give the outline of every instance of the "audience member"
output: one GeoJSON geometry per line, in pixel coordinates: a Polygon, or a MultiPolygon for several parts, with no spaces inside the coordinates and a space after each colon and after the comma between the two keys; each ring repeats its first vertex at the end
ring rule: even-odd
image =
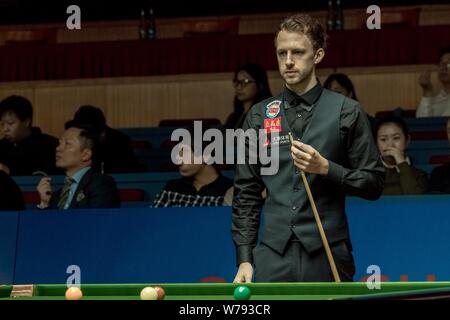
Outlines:
{"type": "Polygon", "coordinates": [[[438,78],[442,86],[440,93],[435,96],[435,89],[432,84],[431,80],[430,71],[424,71],[419,78],[419,84],[423,90],[423,95],[416,112],[416,117],[429,117],[450,116],[450,46],[441,52],[440,57],[438,73],[438,78]]]}
{"type": "Polygon", "coordinates": [[[394,195],[421,194],[426,192],[428,188],[428,178],[427,173],[413,166],[409,157],[405,154],[405,150],[410,141],[410,138],[407,126],[403,119],[393,116],[389,116],[379,120],[376,127],[377,145],[381,155],[382,161],[386,169],[386,173],[385,186],[383,192],[384,195],[394,195]]]}
{"type": "Polygon", "coordinates": [[[260,66],[256,64],[247,64],[237,69],[234,74],[233,83],[235,89],[234,110],[229,116],[224,125],[224,129],[234,129],[241,128],[246,115],[252,106],[257,103],[272,96],[269,85],[266,71],[260,66]]]}
{"type": "Polygon", "coordinates": [[[56,149],[56,166],[64,170],[66,177],[64,185],[62,189],[54,193],[52,189],[50,176],[42,178],[37,188],[41,200],[38,207],[42,209],[48,208],[55,209],[94,208],[107,208],[120,207],[120,201],[117,188],[115,182],[111,177],[98,173],[93,169],[96,159],[96,149],[98,145],[98,137],[95,131],[90,126],[78,124],[74,121],[69,121],[66,125],[66,130],[60,139],[58,147],[56,149]]]}
{"type": "Polygon", "coordinates": [[[120,173],[139,172],[144,171],[139,164],[132,147],[131,140],[128,136],[118,130],[111,128],[107,125],[105,117],[101,109],[93,106],[86,105],[81,107],[80,107],[74,116],[74,120],[78,123],[93,126],[98,132],[100,138],[100,142],[98,150],[98,156],[100,168],[98,169],[103,173],[120,173]]]}
{"type": "MultiPolygon", "coordinates": [[[[342,73],[334,73],[329,76],[325,81],[323,86],[327,89],[334,91],[357,101],[358,99],[352,82],[348,76],[342,73]]],[[[375,118],[370,115],[366,113],[368,118],[371,125],[372,131],[374,131],[376,123],[375,118]]]]}
{"type": "Polygon", "coordinates": [[[354,100],[358,101],[355,91],[354,86],[352,82],[347,75],[340,73],[335,73],[328,76],[328,77],[325,81],[323,86],[327,89],[334,91],[350,98],[354,100]]]}
{"type": "Polygon", "coordinates": [[[24,175],[31,175],[37,171],[43,171],[49,174],[56,174],[58,172],[55,166],[55,150],[58,143],[57,139],[41,132],[40,128],[36,127],[32,127],[33,113],[33,107],[29,100],[20,96],[12,95],[0,102],[0,120],[4,137],[0,141],[0,167],[10,174],[15,176],[24,175]]]}
{"type": "Polygon", "coordinates": [[[168,182],[162,191],[156,197],[152,207],[180,207],[213,206],[230,205],[230,203],[224,203],[224,198],[232,199],[232,192],[233,180],[223,176],[214,165],[206,164],[201,155],[197,156],[194,154],[192,145],[185,144],[180,151],[179,159],[182,161],[179,167],[179,172],[182,177],[168,182]],[[201,157],[200,161],[193,160],[201,157]]]}
{"type": "MultiPolygon", "coordinates": [[[[446,163],[433,169],[431,174],[430,189],[430,193],[450,193],[450,155],[449,158],[449,162],[446,163]]],[[[448,118],[446,126],[447,136],[450,144],[450,118],[448,118]]]]}
{"type": "Polygon", "coordinates": [[[20,189],[15,182],[7,173],[0,169],[0,211],[9,211],[24,210],[24,201],[22,193],[20,189]]]}

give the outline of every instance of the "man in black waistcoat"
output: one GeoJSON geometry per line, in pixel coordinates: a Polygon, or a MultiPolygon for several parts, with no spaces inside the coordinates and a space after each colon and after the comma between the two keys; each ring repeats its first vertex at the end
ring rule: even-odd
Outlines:
{"type": "MultiPolygon", "coordinates": [[[[379,199],[384,185],[384,169],[372,136],[368,118],[358,102],[323,88],[316,78],[315,67],[323,59],[325,52],[326,33],[318,21],[305,14],[298,14],[283,20],[275,40],[276,51],[280,72],[285,81],[285,90],[280,94],[254,105],[246,118],[243,129],[265,130],[268,135],[268,150],[278,144],[279,154],[279,171],[273,175],[261,175],[261,163],[253,164],[249,161],[236,167],[233,204],[232,235],[236,248],[238,270],[234,282],[251,282],[254,275],[257,282],[313,281],[334,281],[332,273],[299,171],[304,171],[308,181],[342,281],[352,281],[355,269],[345,210],[345,195],[356,196],[372,200],[379,199]],[[296,140],[292,147],[287,136],[290,131],[296,140]],[[261,193],[267,187],[267,197],[264,203],[261,193]],[[260,220],[262,208],[264,212],[263,225],[260,220]]],[[[247,141],[245,149],[250,149],[247,141]]]]}

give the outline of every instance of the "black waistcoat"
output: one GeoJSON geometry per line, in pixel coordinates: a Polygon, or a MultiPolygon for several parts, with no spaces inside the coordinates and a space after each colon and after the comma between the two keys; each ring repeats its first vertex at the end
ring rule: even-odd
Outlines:
{"type": "MultiPolygon", "coordinates": [[[[264,216],[261,237],[261,241],[278,252],[282,254],[293,232],[308,252],[313,252],[323,246],[303,182],[299,173],[294,166],[287,134],[291,129],[285,116],[283,95],[273,97],[273,101],[279,101],[279,113],[276,114],[277,108],[273,109],[267,107],[272,103],[261,105],[261,114],[265,115],[261,126],[266,128],[270,125],[270,121],[279,120],[280,127],[275,126],[275,130],[279,132],[279,139],[274,141],[272,136],[270,145],[279,142],[279,170],[277,174],[262,176],[268,192],[263,212],[264,216]]],[[[340,130],[340,117],[344,100],[343,96],[325,89],[313,108],[313,115],[308,126],[305,131],[301,141],[313,147],[324,157],[329,160],[344,166],[348,163],[345,143],[341,141],[340,130]]],[[[345,195],[338,184],[321,175],[305,173],[307,178],[326,234],[330,244],[348,238],[348,229],[345,211],[345,195]]]]}

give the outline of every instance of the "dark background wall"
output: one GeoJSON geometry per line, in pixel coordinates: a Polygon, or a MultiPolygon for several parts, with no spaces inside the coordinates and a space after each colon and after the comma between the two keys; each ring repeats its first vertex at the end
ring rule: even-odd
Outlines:
{"type": "MultiPolygon", "coordinates": [[[[304,11],[323,10],[327,8],[328,0],[307,0],[285,1],[255,0],[228,0],[200,1],[162,0],[144,1],[140,0],[122,1],[93,0],[71,1],[54,1],[44,0],[40,1],[22,0],[0,0],[0,24],[12,24],[54,22],[64,21],[67,17],[66,11],[67,5],[78,4],[82,10],[82,17],[83,21],[105,20],[138,19],[141,6],[151,5],[154,9],[157,16],[166,18],[171,17],[196,16],[249,14],[294,11],[304,11]]],[[[449,4],[450,0],[341,0],[343,9],[354,8],[360,8],[375,4],[382,6],[405,6],[425,4],[449,4]]]]}

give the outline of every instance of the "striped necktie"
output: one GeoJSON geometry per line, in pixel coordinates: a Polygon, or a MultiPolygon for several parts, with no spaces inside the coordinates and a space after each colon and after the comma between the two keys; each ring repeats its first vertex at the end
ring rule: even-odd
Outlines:
{"type": "Polygon", "coordinates": [[[71,185],[75,182],[72,178],[68,177],[66,177],[65,182],[61,191],[60,199],[58,203],[58,208],[60,209],[64,209],[65,206],[68,198],[69,196],[71,185]]]}

